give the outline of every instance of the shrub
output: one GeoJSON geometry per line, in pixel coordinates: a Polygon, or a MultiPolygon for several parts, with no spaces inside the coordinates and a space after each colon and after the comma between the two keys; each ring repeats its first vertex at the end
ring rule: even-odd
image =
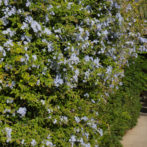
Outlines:
{"type": "Polygon", "coordinates": [[[105,106],[102,112],[101,110],[101,115],[103,115],[103,120],[107,125],[105,133],[102,139],[102,146],[118,147],[122,145],[120,143],[119,141],[126,131],[127,130],[131,128],[135,125],[136,125],[137,119],[139,115],[140,109],[140,95],[142,91],[146,90],[147,86],[146,84],[147,82],[146,76],[147,78],[147,73],[143,71],[147,70],[147,61],[146,54],[140,54],[138,58],[134,60],[130,59],[129,62],[129,66],[125,66],[125,76],[122,80],[122,85],[116,93],[111,95],[108,100],[106,107],[105,106]]]}
{"type": "MultiPolygon", "coordinates": [[[[103,0],[70,0],[72,1],[52,0],[0,0],[0,85],[0,140],[1,146],[69,146],[97,146],[102,143],[103,134],[109,130],[106,127],[108,121],[104,119],[106,114],[100,115],[100,111],[107,109],[107,105],[109,101],[109,95],[116,92],[124,74],[124,67],[127,63],[129,58],[137,57],[138,45],[140,34],[138,33],[140,26],[138,19],[133,13],[136,11],[134,2],[120,1],[116,2],[103,0]]],[[[124,112],[124,117],[129,117],[129,112],[124,112]]]]}

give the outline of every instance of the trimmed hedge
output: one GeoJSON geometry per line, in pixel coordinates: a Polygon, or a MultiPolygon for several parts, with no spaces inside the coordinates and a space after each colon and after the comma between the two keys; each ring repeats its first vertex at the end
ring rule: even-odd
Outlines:
{"type": "Polygon", "coordinates": [[[147,89],[147,84],[146,86],[147,80],[147,73],[144,71],[147,71],[147,58],[146,54],[140,54],[138,58],[135,60],[130,59],[129,62],[129,66],[125,66],[125,76],[122,80],[123,85],[121,86],[117,92],[109,97],[108,102],[106,106],[101,112],[101,114],[107,125],[105,133],[102,139],[102,147],[117,147],[121,146],[120,142],[119,142],[122,137],[126,131],[136,125],[137,121],[138,116],[139,117],[141,105],[140,102],[140,96],[141,92],[147,89]]]}
{"type": "MultiPolygon", "coordinates": [[[[115,94],[121,84],[121,80],[124,75],[124,68],[130,58],[135,58],[139,49],[139,39],[143,40],[140,36],[141,28],[136,11],[136,3],[132,1],[93,0],[16,0],[0,0],[0,94],[0,146],[60,146],[83,146],[88,147],[109,146],[114,145],[112,137],[117,141],[115,133],[106,133],[113,129],[118,129],[116,123],[125,118],[130,119],[130,114],[134,112],[134,107],[127,111],[128,107],[127,102],[127,97],[125,101],[126,105],[121,109],[120,105],[121,95],[110,99],[110,95],[115,94]],[[115,113],[110,105],[115,102],[114,109],[118,109],[115,113]],[[121,115],[120,119],[115,119],[122,110],[124,111],[121,115]]],[[[134,103],[135,108],[139,108],[137,103],[134,103]]],[[[137,111],[134,117],[136,119],[137,111]]],[[[129,122],[126,120],[123,124],[129,122]]],[[[121,128],[122,132],[125,129],[121,128]]]]}

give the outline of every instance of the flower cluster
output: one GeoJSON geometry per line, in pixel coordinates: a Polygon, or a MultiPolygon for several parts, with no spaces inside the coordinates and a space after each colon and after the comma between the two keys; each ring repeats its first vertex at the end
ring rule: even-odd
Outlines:
{"type": "Polygon", "coordinates": [[[26,114],[27,109],[24,107],[20,107],[17,111],[17,113],[21,115],[21,117],[24,117],[26,114]]]}
{"type": "Polygon", "coordinates": [[[7,127],[5,129],[6,132],[7,142],[10,142],[11,140],[11,135],[12,129],[7,127]]]}

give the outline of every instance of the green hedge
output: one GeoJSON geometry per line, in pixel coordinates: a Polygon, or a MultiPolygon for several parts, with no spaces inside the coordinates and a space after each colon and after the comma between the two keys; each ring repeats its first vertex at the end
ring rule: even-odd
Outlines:
{"type": "MultiPolygon", "coordinates": [[[[131,1],[93,0],[4,0],[0,0],[0,146],[55,146],[59,147],[78,146],[92,147],[116,145],[113,140],[118,141],[116,137],[117,133],[115,131],[121,126],[115,125],[121,120],[126,119],[121,128],[119,134],[128,127],[128,119],[131,119],[130,114],[133,113],[135,119],[139,109],[136,98],[132,103],[129,96],[131,92],[127,89],[123,94],[126,98],[122,103],[127,103],[121,109],[121,96],[109,97],[118,91],[121,80],[124,76],[124,68],[130,58],[135,59],[140,46],[138,44],[140,39],[144,41],[140,36],[141,28],[136,11],[136,2],[131,1]],[[127,101],[134,104],[134,107],[128,109],[127,101]],[[117,117],[122,111],[121,118],[117,117]],[[137,112],[133,112],[135,107],[137,112]],[[126,122],[127,126],[123,126],[126,122]],[[111,103],[114,103],[113,108],[111,103]]],[[[133,117],[130,122],[134,121],[133,117]]]]}
{"type": "Polygon", "coordinates": [[[136,125],[138,116],[139,116],[141,106],[140,101],[140,96],[141,92],[147,89],[147,84],[146,86],[147,81],[146,76],[147,78],[147,73],[145,72],[147,69],[147,59],[146,54],[141,54],[136,60],[132,60],[132,58],[129,62],[129,66],[125,66],[125,76],[122,80],[123,84],[115,94],[110,96],[107,104],[101,112],[101,114],[104,118],[103,119],[107,124],[106,130],[107,130],[102,139],[102,147],[107,147],[105,146],[113,147],[117,147],[121,146],[120,142],[119,142],[126,131],[136,125]]]}

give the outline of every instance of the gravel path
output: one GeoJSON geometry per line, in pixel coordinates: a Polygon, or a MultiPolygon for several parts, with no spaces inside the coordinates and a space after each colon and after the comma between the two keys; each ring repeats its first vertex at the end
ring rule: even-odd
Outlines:
{"type": "Polygon", "coordinates": [[[124,136],[122,141],[123,147],[147,147],[147,114],[141,114],[138,120],[138,122],[136,126],[132,129],[127,132],[125,136],[124,136]]]}

